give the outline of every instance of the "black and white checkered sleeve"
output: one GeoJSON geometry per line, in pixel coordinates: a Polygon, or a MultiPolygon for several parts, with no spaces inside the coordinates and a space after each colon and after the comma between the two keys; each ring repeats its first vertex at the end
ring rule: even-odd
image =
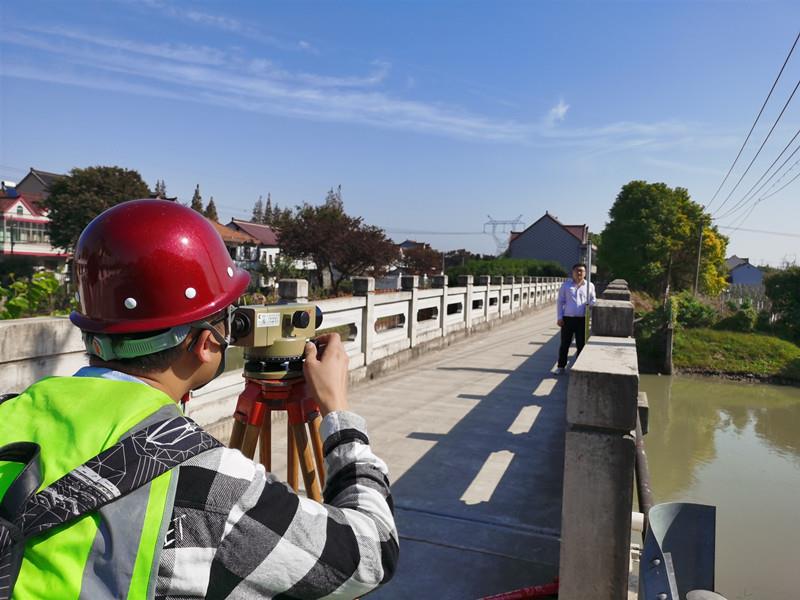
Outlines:
{"type": "Polygon", "coordinates": [[[326,415],[322,425],[327,476],[323,505],[302,497],[237,451],[221,448],[198,456],[181,467],[173,517],[160,562],[157,598],[356,598],[392,578],[398,557],[398,537],[394,521],[386,464],[371,452],[363,419],[353,413],[339,412],[326,415]]]}

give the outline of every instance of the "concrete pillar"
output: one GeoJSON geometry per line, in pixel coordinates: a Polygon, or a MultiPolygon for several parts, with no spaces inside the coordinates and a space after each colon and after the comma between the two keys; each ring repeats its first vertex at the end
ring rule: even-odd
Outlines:
{"type": "Polygon", "coordinates": [[[472,327],[473,281],[473,275],[458,275],[458,286],[466,288],[465,298],[464,315],[466,329],[470,330],[472,327]]]}
{"type": "Polygon", "coordinates": [[[308,302],[308,293],[309,285],[307,280],[303,279],[281,279],[278,283],[278,297],[280,302],[285,303],[304,303],[308,302]]]}
{"type": "Polygon", "coordinates": [[[411,348],[417,345],[417,332],[419,328],[419,324],[417,321],[417,314],[419,311],[419,277],[416,275],[403,275],[400,279],[400,286],[404,292],[411,292],[411,299],[408,304],[408,336],[411,341],[411,348]]]}
{"type": "Polygon", "coordinates": [[[375,340],[376,336],[375,327],[375,281],[373,277],[352,277],[354,296],[364,296],[366,300],[362,315],[361,332],[362,352],[365,358],[365,364],[369,365],[372,361],[375,340]]]}
{"type": "Polygon", "coordinates": [[[627,288],[619,287],[614,287],[608,286],[603,292],[602,297],[603,299],[623,301],[631,301],[631,296],[630,292],[627,288]]]}
{"type": "Polygon", "coordinates": [[[489,318],[489,288],[491,281],[491,277],[487,275],[479,275],[477,278],[477,285],[481,286],[485,286],[483,307],[483,312],[484,320],[488,322],[489,318]]]}
{"type": "Polygon", "coordinates": [[[625,600],[627,595],[630,542],[630,522],[633,498],[633,477],[635,462],[635,438],[630,434],[636,423],[638,399],[638,372],[635,339],[593,335],[570,371],[567,395],[567,427],[565,453],[560,562],[560,596],[567,598],[590,598],[598,600],[625,600]]]}
{"type": "Polygon", "coordinates": [[[632,337],[634,333],[634,308],[632,303],[628,301],[621,301],[600,299],[591,309],[591,319],[592,335],[624,337],[632,337]]]}
{"type": "Polygon", "coordinates": [[[514,312],[514,299],[513,301],[515,282],[515,276],[504,276],[503,281],[505,288],[508,293],[508,297],[509,301],[507,311],[509,314],[514,312]]]}
{"type": "Polygon", "coordinates": [[[419,309],[419,276],[401,276],[401,287],[403,291],[411,291],[411,297],[409,307],[409,330],[410,346],[413,347],[417,345],[418,329],[418,322],[417,318],[419,309]]]}
{"type": "Polygon", "coordinates": [[[442,290],[442,294],[440,306],[440,326],[441,324],[440,334],[443,338],[446,334],[446,322],[448,298],[448,275],[437,275],[432,277],[432,287],[437,288],[442,290]]]}

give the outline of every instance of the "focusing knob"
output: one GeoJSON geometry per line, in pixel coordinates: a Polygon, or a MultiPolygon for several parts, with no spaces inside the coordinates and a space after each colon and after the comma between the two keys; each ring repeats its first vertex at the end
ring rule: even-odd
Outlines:
{"type": "Polygon", "coordinates": [[[310,317],[308,312],[302,311],[296,311],[292,317],[292,323],[294,327],[298,328],[303,329],[307,328],[310,323],[310,317]]]}

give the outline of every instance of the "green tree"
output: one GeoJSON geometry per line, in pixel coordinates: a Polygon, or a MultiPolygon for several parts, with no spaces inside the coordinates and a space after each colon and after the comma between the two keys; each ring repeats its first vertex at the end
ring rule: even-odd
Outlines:
{"type": "Polygon", "coordinates": [[[157,180],[156,185],[154,189],[154,194],[156,198],[162,199],[166,199],[167,195],[166,188],[164,180],[157,180]]]}
{"type": "Polygon", "coordinates": [[[602,234],[599,254],[610,276],[626,279],[632,287],[659,295],[670,290],[677,291],[693,288],[700,231],[704,232],[704,251],[700,267],[702,290],[708,293],[718,293],[724,284],[720,279],[724,269],[724,256],[728,241],[711,223],[711,218],[700,205],[692,201],[686,189],[678,187],[673,189],[662,183],[649,183],[642,181],[631,181],[622,188],[609,212],[610,220],[602,234]]]}
{"type": "Polygon", "coordinates": [[[786,329],[795,340],[800,340],[800,266],[790,266],[783,270],[777,271],[768,276],[764,281],[766,294],[772,302],[772,310],[777,316],[781,325],[786,329]]]}
{"type": "Polygon", "coordinates": [[[434,275],[440,273],[442,268],[442,253],[424,245],[420,245],[403,251],[403,261],[409,275],[434,275]]]}
{"type": "Polygon", "coordinates": [[[219,219],[216,207],[214,201],[213,196],[211,196],[209,201],[203,213],[205,217],[218,223],[219,219]]]}
{"type": "Polygon", "coordinates": [[[199,184],[197,184],[191,201],[190,207],[194,210],[202,214],[204,211],[202,200],[202,197],[200,191],[199,184]]]}
{"type": "Polygon", "coordinates": [[[11,277],[11,283],[5,288],[0,286],[0,319],[14,319],[52,313],[56,307],[57,295],[60,285],[54,274],[48,270],[34,274],[31,278],[18,278],[11,277]]]}
{"type": "Polygon", "coordinates": [[[252,211],[252,215],[250,221],[254,223],[260,224],[264,222],[264,208],[262,198],[260,195],[258,199],[255,203],[252,211]]]}
{"type": "Polygon", "coordinates": [[[60,178],[51,185],[50,194],[43,204],[49,210],[49,234],[52,245],[70,252],[74,250],[80,234],[92,219],[108,208],[124,201],[149,197],[150,191],[138,172],[117,167],[97,166],[83,169],[74,168],[67,177],[60,178]]]}
{"type": "Polygon", "coordinates": [[[294,212],[283,213],[276,221],[279,231],[279,245],[283,253],[292,258],[311,258],[317,267],[317,285],[324,288],[326,276],[330,278],[333,289],[337,291],[342,281],[352,276],[361,275],[381,276],[399,256],[396,246],[385,236],[385,232],[377,227],[366,225],[360,217],[348,216],[338,204],[326,203],[320,206],[308,205],[298,206],[294,212]]]}

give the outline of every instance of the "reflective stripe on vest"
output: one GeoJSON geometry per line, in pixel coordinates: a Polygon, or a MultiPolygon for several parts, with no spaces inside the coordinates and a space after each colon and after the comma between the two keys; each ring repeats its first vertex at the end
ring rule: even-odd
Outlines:
{"type": "MultiPolygon", "coordinates": [[[[69,600],[152,597],[163,540],[171,517],[176,477],[169,471],[128,496],[106,506],[99,511],[30,541],[26,546],[25,555],[14,595],[17,600],[48,597],[69,600]]],[[[157,421],[179,414],[178,406],[165,394],[145,384],[88,377],[47,378],[35,384],[15,399],[0,405],[0,445],[25,440],[37,442],[42,448],[41,460],[43,488],[133,431],[157,421]]],[[[14,463],[0,464],[0,482],[19,469],[14,463]]]]}

